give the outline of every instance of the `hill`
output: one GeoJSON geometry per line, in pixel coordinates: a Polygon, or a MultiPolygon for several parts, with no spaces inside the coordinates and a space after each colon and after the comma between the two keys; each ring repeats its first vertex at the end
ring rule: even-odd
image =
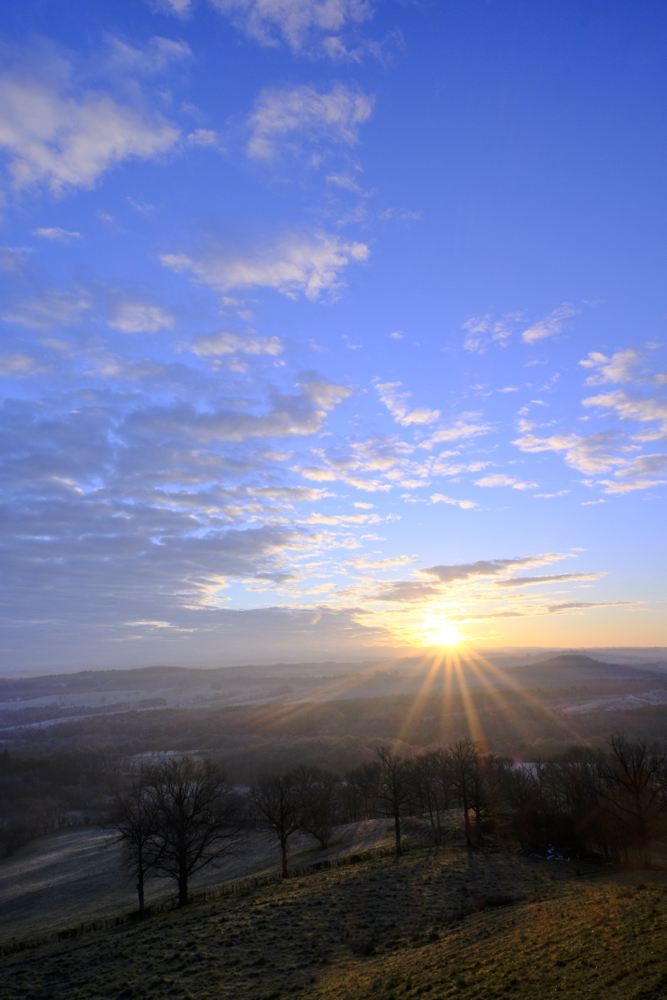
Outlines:
{"type": "Polygon", "coordinates": [[[383,857],[314,872],[153,916],[141,924],[124,926],[4,957],[0,970],[5,1000],[47,997],[51,1000],[139,1000],[144,997],[222,1000],[271,1000],[294,995],[332,1000],[393,1000],[423,995],[436,1000],[453,997],[489,1000],[507,995],[528,1000],[553,996],[583,1000],[647,1000],[667,996],[667,881],[664,874],[639,875],[501,854],[472,854],[450,847],[443,849],[414,848],[401,859],[383,857]]]}
{"type": "Polygon", "coordinates": [[[518,667],[507,672],[510,677],[528,687],[565,688],[602,680],[612,681],[627,680],[664,682],[667,678],[664,672],[654,669],[649,665],[629,665],[605,662],[583,654],[562,654],[535,663],[518,667]]]}

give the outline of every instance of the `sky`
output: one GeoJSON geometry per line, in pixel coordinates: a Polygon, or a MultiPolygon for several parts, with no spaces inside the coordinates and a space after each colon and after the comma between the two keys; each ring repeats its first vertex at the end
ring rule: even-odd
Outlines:
{"type": "Polygon", "coordinates": [[[667,480],[667,115],[667,10],[662,2],[503,0],[109,0],[7,0],[0,37],[0,188],[2,552],[0,670],[350,658],[399,653],[460,638],[480,650],[510,646],[667,646],[664,575],[667,480]]]}

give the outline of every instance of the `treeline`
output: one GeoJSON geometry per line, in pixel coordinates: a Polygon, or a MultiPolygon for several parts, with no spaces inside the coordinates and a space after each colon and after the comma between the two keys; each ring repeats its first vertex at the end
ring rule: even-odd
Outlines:
{"type": "Polygon", "coordinates": [[[89,747],[67,752],[60,752],[28,756],[20,756],[5,750],[0,751],[0,857],[9,855],[29,841],[67,826],[101,823],[108,815],[110,797],[118,786],[120,775],[118,756],[103,747],[89,747]]]}
{"type": "Polygon", "coordinates": [[[378,747],[375,759],[343,775],[316,766],[302,765],[285,772],[265,775],[241,794],[212,763],[188,756],[168,758],[146,767],[133,776],[131,788],[117,798],[113,826],[123,847],[125,863],[137,885],[140,910],[144,907],[144,888],[147,877],[166,877],[176,881],[180,905],[187,903],[189,878],[206,866],[237,851],[249,829],[261,827],[272,831],[281,850],[283,876],[288,876],[289,839],[297,832],[309,834],[325,848],[330,844],[336,825],[387,816],[393,820],[396,855],[403,853],[402,821],[407,815],[427,818],[434,845],[446,844],[451,810],[458,810],[465,843],[470,850],[517,841],[525,852],[578,857],[598,855],[613,861],[626,860],[636,851],[644,865],[650,865],[653,844],[667,841],[667,752],[660,746],[616,736],[610,740],[607,753],[576,747],[557,760],[517,764],[509,758],[483,752],[468,738],[412,756],[397,754],[388,746],[378,747]]]}

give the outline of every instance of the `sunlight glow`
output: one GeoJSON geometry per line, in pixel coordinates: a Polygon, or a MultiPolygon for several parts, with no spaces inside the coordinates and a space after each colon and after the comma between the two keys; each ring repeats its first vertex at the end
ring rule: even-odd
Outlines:
{"type": "Polygon", "coordinates": [[[458,630],[452,625],[446,622],[442,622],[432,629],[423,632],[423,638],[428,645],[440,645],[449,646],[454,645],[463,639],[458,630]]]}

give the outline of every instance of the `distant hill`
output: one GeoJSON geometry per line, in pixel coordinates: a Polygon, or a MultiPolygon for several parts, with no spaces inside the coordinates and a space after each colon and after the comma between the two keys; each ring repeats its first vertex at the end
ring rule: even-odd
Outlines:
{"type": "Polygon", "coordinates": [[[620,680],[667,681],[667,674],[648,665],[638,666],[604,662],[583,654],[562,654],[542,661],[522,666],[508,671],[508,676],[527,686],[546,687],[558,687],[575,686],[582,683],[605,680],[613,681],[620,680]]]}

